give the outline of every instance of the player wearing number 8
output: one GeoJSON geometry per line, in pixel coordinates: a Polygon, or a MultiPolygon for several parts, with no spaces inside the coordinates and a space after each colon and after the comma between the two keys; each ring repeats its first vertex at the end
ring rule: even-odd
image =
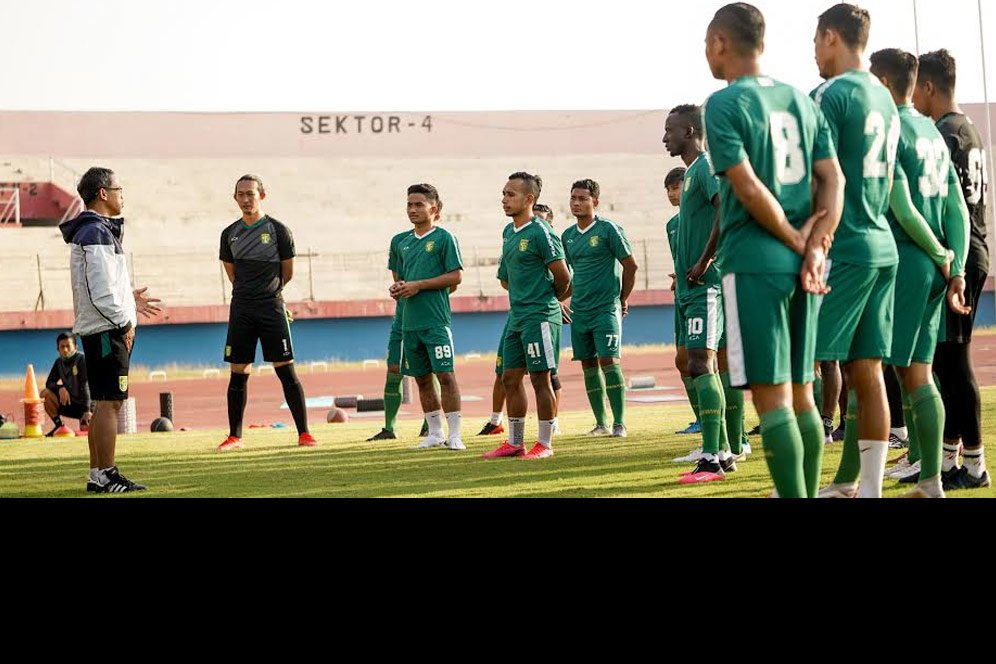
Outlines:
{"type": "Polygon", "coordinates": [[[447,230],[432,223],[438,219],[441,203],[437,189],[430,184],[415,184],[408,188],[407,213],[414,227],[412,232],[399,242],[401,271],[399,280],[389,290],[393,298],[405,300],[402,322],[402,374],[415,377],[419,388],[420,400],[428,425],[428,436],[417,445],[416,450],[445,446],[452,450],[466,450],[460,436],[461,399],[454,373],[454,349],[450,321],[449,292],[461,282],[463,265],[456,238],[447,230]],[[442,421],[444,414],[449,428],[448,438],[443,436],[442,421]],[[439,382],[441,397],[437,395],[432,378],[434,373],[439,382]]]}
{"type": "Polygon", "coordinates": [[[596,215],[600,193],[599,184],[593,180],[585,179],[573,183],[570,194],[571,212],[578,222],[565,230],[562,237],[566,263],[573,271],[574,290],[571,300],[571,332],[573,359],[581,362],[589,401],[596,419],[595,433],[605,431],[605,398],[607,392],[613,416],[612,436],[625,437],[624,413],[625,383],[619,360],[623,317],[628,313],[628,298],[633,289],[638,268],[624,231],[611,221],[596,215]]]}
{"type": "Polygon", "coordinates": [[[816,359],[846,363],[848,394],[844,449],[835,482],[822,495],[831,497],[855,495],[860,474],[862,497],[880,497],[889,436],[890,418],[880,359],[889,355],[892,343],[895,278],[898,260],[896,243],[886,218],[900,134],[899,114],[889,91],[870,73],[861,69],[862,55],[869,36],[870,18],[868,11],[843,2],[820,14],[814,40],[820,76],[828,80],[811,93],[829,124],[846,182],[843,217],[829,253],[828,284],[831,289],[824,299],[819,312],[816,359]]]}
{"type": "Polygon", "coordinates": [[[706,57],[713,76],[730,84],[708,98],[704,111],[706,147],[720,185],[720,249],[730,383],[737,388],[750,384],[754,404],[760,416],[765,458],[780,497],[803,497],[814,494],[818,482],[823,440],[822,422],[814,404],[812,392],[816,305],[815,293],[822,292],[825,251],[840,216],[842,180],[826,121],[804,93],[761,74],[759,60],[764,48],[764,18],[754,6],[736,2],[717,11],[706,33],[706,57]]]}

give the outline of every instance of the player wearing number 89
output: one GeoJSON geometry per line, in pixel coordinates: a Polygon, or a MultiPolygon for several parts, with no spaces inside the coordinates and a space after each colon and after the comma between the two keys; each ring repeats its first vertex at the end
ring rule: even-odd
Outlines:
{"type": "Polygon", "coordinates": [[[899,114],[889,91],[869,72],[862,70],[862,55],[869,35],[870,15],[866,10],[841,2],[820,15],[814,39],[816,60],[820,76],[828,80],[811,93],[830,126],[841,167],[846,179],[844,212],[830,251],[827,283],[831,289],[820,306],[816,356],[818,360],[846,363],[848,399],[843,456],[835,480],[821,495],[828,497],[851,496],[880,497],[891,422],[880,360],[891,352],[895,281],[898,259],[896,243],[886,218],[900,132],[899,114]]]}
{"type": "Polygon", "coordinates": [[[780,497],[804,497],[816,492],[823,441],[822,423],[813,400],[812,386],[815,339],[816,294],[824,291],[823,275],[827,247],[839,218],[843,186],[828,127],[815,105],[804,93],[761,74],[759,60],[764,48],[764,18],[755,6],[736,2],[717,11],[706,33],[706,57],[713,76],[730,84],[707,99],[704,112],[706,148],[720,183],[720,247],[730,381],[735,388],[749,384],[760,419],[765,458],[780,497]]]}
{"type": "Polygon", "coordinates": [[[414,227],[413,231],[399,242],[401,269],[400,280],[391,287],[390,294],[397,300],[405,299],[402,323],[402,374],[415,377],[419,390],[420,400],[428,425],[428,436],[417,445],[416,450],[444,446],[452,450],[466,450],[460,436],[461,399],[454,373],[454,349],[450,321],[449,292],[461,282],[463,265],[456,238],[446,229],[434,225],[441,203],[437,189],[429,184],[415,184],[408,188],[407,213],[414,227]],[[442,404],[433,384],[433,373],[439,381],[442,404]],[[444,413],[449,428],[448,437],[444,437],[442,423],[444,413]]]}
{"type": "MultiPolygon", "coordinates": [[[[886,361],[894,367],[900,380],[903,409],[910,434],[911,458],[918,447],[921,465],[916,487],[907,497],[943,497],[941,470],[942,440],[945,415],[941,396],[931,378],[931,370],[949,277],[960,279],[967,250],[968,212],[943,139],[931,120],[912,109],[910,101],[917,70],[917,57],[898,49],[887,49],[871,54],[871,70],[890,91],[899,109],[901,132],[888,219],[895,236],[899,257],[895,294],[895,319],[891,351],[886,361]]],[[[962,294],[952,287],[952,309],[961,313],[965,311],[962,294]]]]}
{"type": "Polygon", "coordinates": [[[573,359],[581,361],[588,398],[596,419],[596,429],[605,428],[605,398],[607,392],[613,417],[612,436],[625,437],[624,413],[625,383],[620,363],[622,319],[628,312],[627,300],[633,289],[638,268],[624,231],[612,221],[596,215],[600,193],[599,184],[589,178],[573,183],[570,194],[570,209],[577,222],[565,230],[562,239],[567,265],[572,269],[571,328],[573,359]]]}

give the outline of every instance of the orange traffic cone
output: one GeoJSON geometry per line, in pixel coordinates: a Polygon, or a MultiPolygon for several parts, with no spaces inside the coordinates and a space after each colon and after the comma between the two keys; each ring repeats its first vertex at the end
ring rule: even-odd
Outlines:
{"type": "Polygon", "coordinates": [[[40,398],[32,363],[28,364],[27,368],[23,398],[25,426],[24,431],[24,437],[28,438],[37,437],[44,437],[42,426],[44,415],[44,400],[40,398]]]}

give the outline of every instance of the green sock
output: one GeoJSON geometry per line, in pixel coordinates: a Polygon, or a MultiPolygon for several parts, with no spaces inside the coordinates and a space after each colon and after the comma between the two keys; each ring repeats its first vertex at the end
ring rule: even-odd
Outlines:
{"type": "Polygon", "coordinates": [[[693,383],[698,395],[700,423],[702,428],[703,446],[703,453],[719,454],[723,425],[723,412],[724,408],[722,387],[717,374],[710,373],[694,378],[693,383]]]}
{"type": "Polygon", "coordinates": [[[614,363],[610,365],[602,367],[605,378],[605,388],[613,416],[613,424],[622,425],[624,421],[625,382],[622,370],[620,364],[614,363]]]}
{"type": "Polygon", "coordinates": [[[742,446],[744,430],[744,397],[743,390],[730,387],[728,371],[719,375],[723,386],[726,404],[725,417],[725,425],[731,451],[735,455],[739,455],[742,451],[742,446]]]}
{"type": "Polygon", "coordinates": [[[822,418],[818,410],[814,408],[796,415],[802,441],[803,453],[803,466],[806,488],[808,497],[816,498],[819,488],[824,444],[824,432],[822,418]]]}
{"type": "Polygon", "coordinates": [[[779,498],[805,498],[807,494],[804,478],[803,461],[803,444],[795,414],[789,407],[781,407],[760,415],[762,440],[767,464],[778,494],[779,498]]]}
{"type": "Polygon", "coordinates": [[[385,424],[384,428],[388,431],[393,432],[396,424],[397,413],[400,407],[402,399],[402,377],[400,374],[388,373],[386,379],[384,391],[385,424]]]}
{"type": "Polygon", "coordinates": [[[902,397],[904,421],[906,423],[908,435],[908,446],[907,461],[911,464],[921,460],[921,448],[919,434],[915,419],[910,395],[903,390],[901,391],[902,397]]]}
{"type": "Polygon", "coordinates": [[[695,387],[693,379],[689,377],[683,377],[682,379],[689,402],[694,414],[696,422],[700,422],[699,401],[697,391],[695,387]]]}
{"type": "MultiPolygon", "coordinates": [[[[916,389],[908,396],[913,416],[907,420],[907,426],[914,424],[919,447],[921,465],[920,481],[931,478],[940,474],[943,443],[943,431],[945,420],[945,412],[940,394],[935,385],[927,384],[916,389]]],[[[910,429],[911,443],[914,431],[910,429]]]]}
{"type": "Polygon", "coordinates": [[[605,383],[603,382],[602,373],[598,366],[583,369],[584,377],[584,381],[588,399],[596,420],[596,425],[601,426],[605,426],[606,413],[605,400],[605,383]]]}
{"type": "Polygon", "coordinates": [[[858,480],[860,469],[860,456],[858,445],[857,399],[855,390],[851,389],[848,392],[847,409],[845,419],[845,432],[842,455],[838,469],[834,479],[834,483],[852,484],[858,480]]]}

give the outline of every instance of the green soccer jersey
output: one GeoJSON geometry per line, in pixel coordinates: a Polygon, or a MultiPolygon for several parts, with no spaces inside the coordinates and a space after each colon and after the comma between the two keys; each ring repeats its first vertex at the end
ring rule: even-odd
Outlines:
{"type": "MultiPolygon", "coordinates": [[[[934,235],[946,246],[944,231],[942,225],[949,184],[957,181],[957,175],[952,164],[946,143],[931,119],[920,114],[911,105],[903,105],[898,108],[901,127],[901,136],[898,146],[894,179],[907,181],[913,204],[922,214],[934,235]]],[[[889,209],[887,217],[897,243],[916,244],[899,224],[894,214],[889,209]]]]}
{"type": "MultiPolygon", "coordinates": [[[[677,253],[681,257],[680,262],[685,272],[698,262],[708,242],[715,221],[716,211],[712,203],[713,197],[719,193],[719,183],[710,166],[708,154],[703,152],[687,168],[683,184],[679,212],[679,230],[677,238],[677,253]]],[[[702,285],[690,286],[683,273],[676,273],[676,296],[681,297],[720,283],[720,273],[714,261],[702,276],[702,285]]]]}
{"type": "Polygon", "coordinates": [[[553,261],[565,259],[560,239],[552,232],[549,226],[538,217],[534,217],[517,230],[512,222],[507,224],[503,231],[502,255],[497,274],[497,278],[508,283],[510,306],[508,330],[519,331],[527,324],[545,321],[562,324],[562,313],[554,291],[553,278],[547,267],[553,261]]]}
{"type": "MultiPolygon", "coordinates": [[[[412,233],[411,229],[394,235],[390,241],[389,252],[388,269],[397,274],[401,279],[402,271],[402,263],[400,249],[401,240],[412,233]]],[[[394,317],[392,323],[392,329],[401,330],[406,300],[402,298],[396,301],[396,307],[394,317]]]]}
{"type": "Polygon", "coordinates": [[[886,218],[900,132],[900,122],[897,109],[890,93],[875,76],[866,71],[851,70],[825,82],[811,93],[829,123],[841,168],[846,179],[844,209],[829,255],[833,261],[876,267],[897,264],[898,258],[894,239],[886,218]]]}
{"type": "Polygon", "coordinates": [[[680,211],[674,215],[666,224],[666,233],[672,257],[674,270],[676,275],[679,273],[679,264],[677,252],[677,239],[679,227],[680,211]]]}
{"type": "Polygon", "coordinates": [[[737,198],[727,178],[722,176],[729,169],[748,160],[759,178],[783,208],[790,223],[798,229],[812,213],[812,165],[813,161],[835,157],[829,129],[824,118],[812,101],[803,92],[765,76],[743,76],[709,97],[705,105],[704,124],[707,149],[714,172],[719,176],[721,232],[718,254],[722,257],[722,273],[797,273],[801,266],[801,258],[753,219],[737,198]]]}
{"type": "MultiPolygon", "coordinates": [[[[407,282],[431,279],[463,267],[457,240],[448,230],[437,226],[421,237],[412,232],[402,239],[399,247],[402,263],[402,279],[407,282]]],[[[407,300],[403,316],[403,330],[407,332],[450,326],[449,288],[433,290],[423,290],[407,300]]]]}
{"type": "Polygon", "coordinates": [[[572,269],[573,293],[571,299],[571,310],[581,313],[614,312],[620,305],[621,277],[621,267],[619,262],[633,253],[623,230],[612,221],[596,216],[591,224],[582,232],[575,223],[562,233],[562,244],[567,265],[572,269]]]}

